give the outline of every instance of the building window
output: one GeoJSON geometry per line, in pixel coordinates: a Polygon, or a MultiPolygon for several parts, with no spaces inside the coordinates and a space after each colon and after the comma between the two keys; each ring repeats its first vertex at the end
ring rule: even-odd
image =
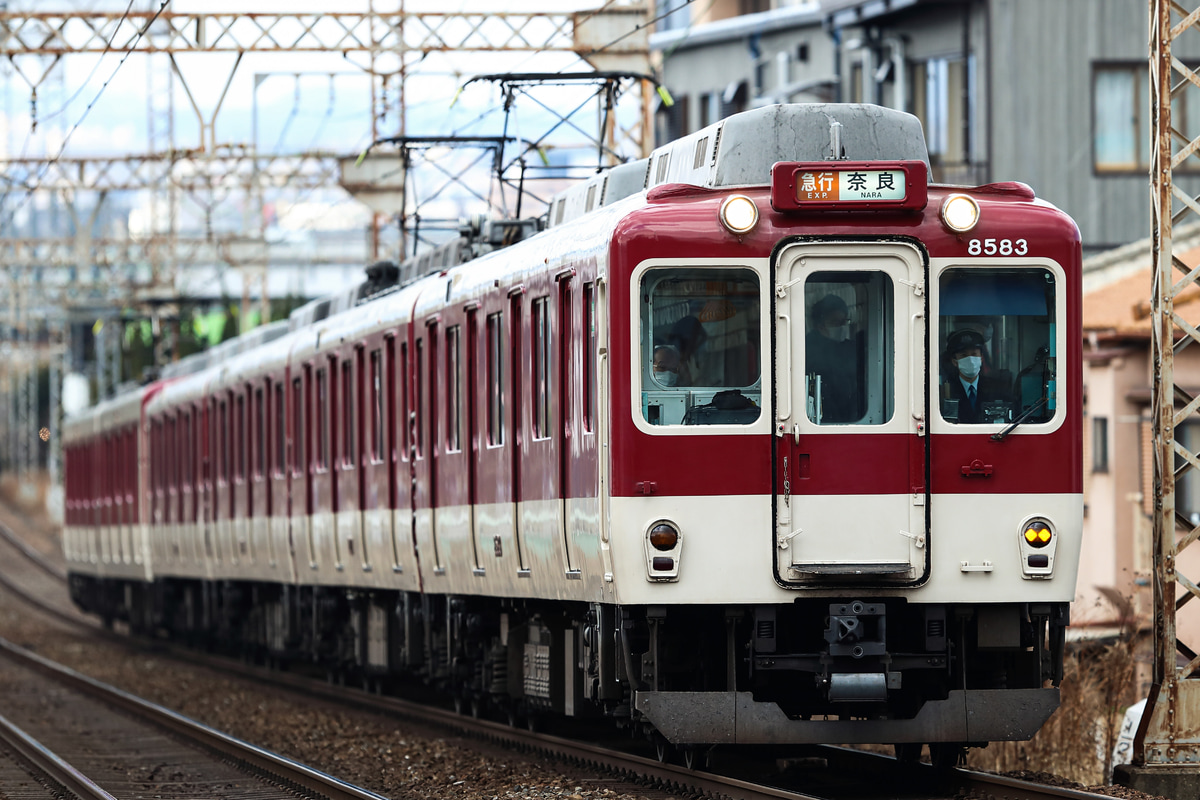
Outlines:
{"type": "MultiPolygon", "coordinates": [[[[1144,173],[1150,168],[1152,115],[1148,70],[1145,63],[1098,64],[1093,71],[1093,152],[1096,171],[1114,173],[1144,173]]],[[[1200,102],[1188,102],[1189,93],[1183,92],[1172,99],[1172,124],[1178,130],[1192,136],[1200,127],[1200,102]]],[[[1178,169],[1192,171],[1200,169],[1200,161],[1189,159],[1179,165],[1178,169]]],[[[1194,70],[1197,65],[1187,65],[1194,70]]]]}
{"type": "Polygon", "coordinates": [[[720,100],[722,96],[718,93],[702,93],[699,99],[699,128],[704,128],[717,122],[721,117],[721,105],[720,100]]]}
{"type": "Polygon", "coordinates": [[[974,118],[973,57],[966,60],[941,58],[915,63],[912,72],[912,112],[920,119],[926,134],[931,161],[935,164],[963,164],[969,160],[967,129],[974,118]]]}
{"type": "Polygon", "coordinates": [[[655,23],[657,31],[677,30],[686,28],[690,23],[690,12],[687,8],[690,0],[658,0],[655,4],[655,15],[657,19],[655,23]]]}
{"type": "Polygon", "coordinates": [[[657,141],[672,141],[686,135],[690,131],[689,122],[689,97],[682,92],[674,95],[674,102],[671,106],[661,102],[656,109],[655,120],[657,141]]]}
{"type": "Polygon", "coordinates": [[[1093,78],[1094,139],[1093,146],[1096,170],[1101,171],[1145,171],[1149,164],[1150,118],[1147,69],[1145,65],[1097,66],[1093,78]]]}
{"type": "Polygon", "coordinates": [[[1092,417],[1092,471],[1102,473],[1108,471],[1108,421],[1106,417],[1092,417]]]}
{"type": "MultiPolygon", "coordinates": [[[[1181,456],[1177,454],[1174,459],[1176,477],[1175,482],[1176,495],[1175,500],[1176,512],[1190,521],[1192,525],[1200,525],[1200,471],[1194,468],[1186,469],[1188,462],[1181,456]]],[[[1200,452],[1200,423],[1186,422],[1176,427],[1175,431],[1177,443],[1190,453],[1200,452]]]]}

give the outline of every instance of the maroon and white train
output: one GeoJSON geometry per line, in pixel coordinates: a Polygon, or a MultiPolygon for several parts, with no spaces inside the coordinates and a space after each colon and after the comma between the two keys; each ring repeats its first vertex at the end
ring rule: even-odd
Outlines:
{"type": "Polygon", "coordinates": [[[738,114],[557,196],[542,222],[499,222],[398,268],[339,297],[320,301],[68,422],[66,547],[74,598],[81,607],[139,630],[225,643],[276,659],[306,659],[369,682],[405,672],[423,677],[471,706],[521,715],[605,715],[693,752],[698,745],[821,742],[937,743],[936,752],[956,754],[962,744],[1031,737],[1057,705],[1069,604],[1074,594],[1082,522],[1080,236],[1072,220],[1018,182],[970,188],[930,185],[922,128],[914,117],[872,105],[780,105],[738,114]]]}

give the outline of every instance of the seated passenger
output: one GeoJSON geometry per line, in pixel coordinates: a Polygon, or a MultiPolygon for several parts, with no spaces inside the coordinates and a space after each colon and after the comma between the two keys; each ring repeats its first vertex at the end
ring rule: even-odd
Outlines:
{"type": "Polygon", "coordinates": [[[679,374],[681,363],[680,352],[670,345],[660,345],[655,347],[653,354],[653,377],[660,384],[667,387],[673,387],[679,384],[679,374]]]}
{"type": "Polygon", "coordinates": [[[982,374],[984,338],[976,330],[962,329],[949,335],[945,347],[946,375],[943,385],[943,401],[955,401],[951,403],[943,402],[943,414],[951,421],[962,423],[978,423],[1006,421],[1012,398],[1010,388],[996,378],[982,374]],[[992,414],[985,413],[985,407],[989,403],[993,409],[992,414]],[[1002,402],[1005,407],[995,411],[997,401],[1002,402]]]}

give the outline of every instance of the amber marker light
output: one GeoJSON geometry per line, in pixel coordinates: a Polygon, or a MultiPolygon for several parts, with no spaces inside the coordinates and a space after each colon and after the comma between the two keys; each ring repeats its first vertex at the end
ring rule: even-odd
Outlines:
{"type": "Polygon", "coordinates": [[[970,231],[978,223],[980,216],[980,210],[976,201],[967,195],[959,194],[952,194],[943,201],[940,212],[943,223],[951,230],[960,233],[970,231]]]}
{"type": "Polygon", "coordinates": [[[673,549],[679,541],[679,531],[673,526],[664,522],[660,522],[650,529],[649,536],[649,541],[654,548],[661,551],[667,551],[673,549]]]}
{"type": "Polygon", "coordinates": [[[733,195],[725,200],[721,205],[719,214],[722,224],[731,232],[738,235],[747,234],[755,228],[759,219],[759,213],[756,205],[750,198],[743,195],[733,195]]]}
{"type": "Polygon", "coordinates": [[[1031,547],[1040,548],[1048,545],[1054,536],[1049,526],[1044,522],[1035,520],[1026,525],[1023,534],[1025,540],[1031,547]]]}

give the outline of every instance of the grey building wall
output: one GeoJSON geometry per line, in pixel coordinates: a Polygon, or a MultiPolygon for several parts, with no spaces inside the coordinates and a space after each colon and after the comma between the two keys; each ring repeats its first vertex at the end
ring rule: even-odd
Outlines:
{"type": "MultiPolygon", "coordinates": [[[[785,9],[693,28],[662,47],[664,81],[675,95],[687,97],[689,131],[699,126],[698,97],[705,93],[722,92],[736,79],[755,87],[756,66],[764,99],[774,101],[779,84],[776,54],[787,53],[791,59],[788,74],[793,87],[808,87],[787,95],[792,102],[863,99],[925,115],[915,102],[913,84],[931,59],[962,65],[972,100],[957,142],[967,148],[941,160],[933,153],[935,178],[956,184],[1016,180],[1031,184],[1039,195],[1069,212],[1078,221],[1086,250],[1093,252],[1144,238],[1150,231],[1149,181],[1147,171],[1107,172],[1095,169],[1095,72],[1098,65],[1142,66],[1148,62],[1148,7],[1141,0],[923,0],[897,11],[876,15],[879,4],[841,0],[828,0],[807,16],[785,9]],[[899,68],[880,69],[898,42],[903,54],[899,68]],[[869,53],[865,65],[872,79],[864,85],[860,76],[864,52],[869,53]],[[794,58],[800,43],[807,44],[807,62],[794,58]],[[745,22],[757,17],[758,36],[745,22]]],[[[1175,56],[1200,66],[1200,36],[1176,42],[1175,56]]],[[[1200,168],[1194,176],[1177,171],[1176,182],[1193,196],[1200,193],[1200,168]]],[[[1193,118],[1200,136],[1200,89],[1195,89],[1193,118]]],[[[1149,114],[1147,94],[1138,97],[1140,113],[1149,114]]]]}
{"type": "MultiPolygon", "coordinates": [[[[1031,183],[1039,194],[1069,212],[1079,224],[1085,247],[1094,250],[1127,243],[1150,235],[1149,177],[1146,172],[1115,174],[1098,172],[1094,165],[1094,66],[1104,63],[1127,62],[1131,65],[1148,62],[1148,4],[1123,0],[991,0],[991,67],[994,174],[1031,183]]],[[[1176,43],[1175,55],[1187,61],[1200,56],[1200,43],[1185,38],[1176,43]]],[[[1200,191],[1200,178],[1176,174],[1176,184],[1193,195],[1200,191]]],[[[1200,102],[1200,90],[1194,90],[1196,102],[1200,102]]]]}

